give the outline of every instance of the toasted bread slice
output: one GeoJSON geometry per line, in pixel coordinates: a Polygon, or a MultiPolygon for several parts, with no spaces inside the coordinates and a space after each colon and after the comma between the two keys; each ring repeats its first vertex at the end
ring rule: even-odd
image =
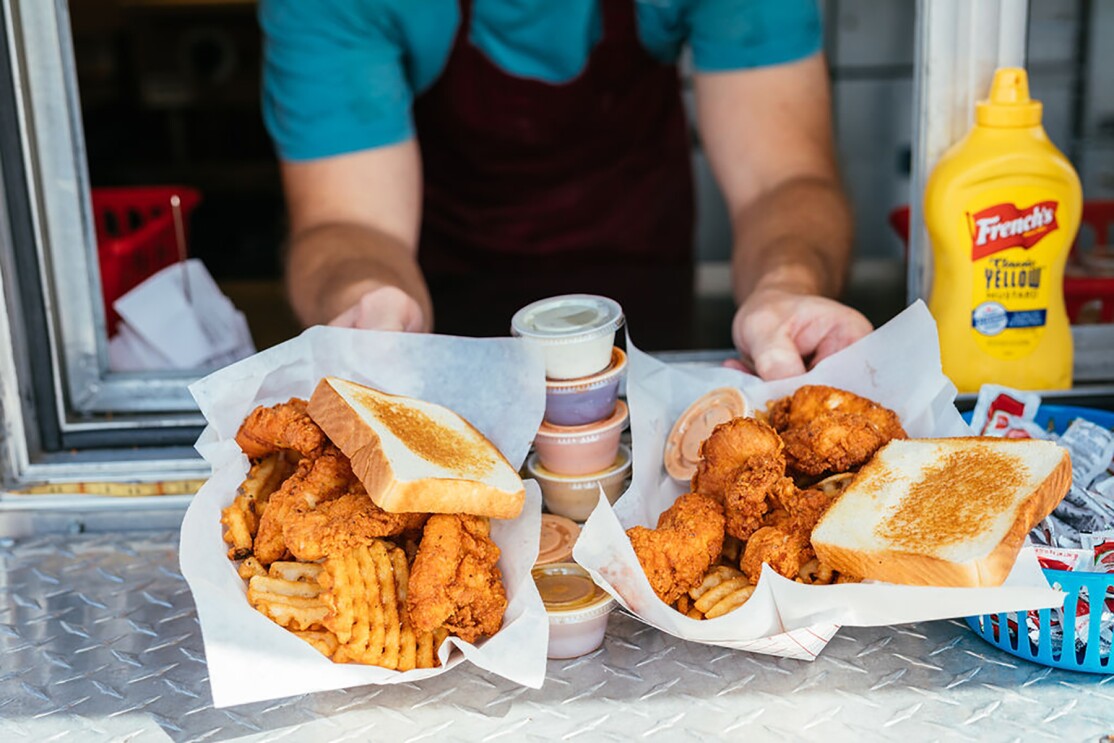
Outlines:
{"type": "Polygon", "coordinates": [[[515,518],[522,511],[525,495],[523,483],[517,472],[490,441],[456,413],[440,405],[386,393],[330,376],[319,382],[306,410],[338,448],[350,458],[353,471],[376,504],[388,512],[464,513],[499,518],[515,518]]]}
{"type": "Polygon", "coordinates": [[[893,440],[866,464],[815,527],[811,541],[819,559],[839,572],[892,583],[944,586],[998,586],[1005,580],[1029,531],[1058,505],[1071,485],[1071,464],[1068,452],[1052,441],[971,437],[893,440]]]}

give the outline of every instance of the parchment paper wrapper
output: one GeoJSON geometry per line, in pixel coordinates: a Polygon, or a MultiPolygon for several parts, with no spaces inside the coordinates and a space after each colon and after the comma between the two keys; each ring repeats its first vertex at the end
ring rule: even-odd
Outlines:
{"type": "Polygon", "coordinates": [[[442,667],[402,673],[376,667],[335,663],[249,606],[245,585],[226,556],[219,511],[231,503],[249,465],[234,439],[238,427],[255,406],[285,401],[293,396],[308,398],[322,376],[332,375],[450,407],[487,436],[516,468],[520,467],[541,421],[545,403],[545,371],[541,355],[516,338],[473,339],[315,327],[292,340],[223,369],[190,386],[208,425],[195,445],[214,471],[192,502],[181,526],[180,565],[198,607],[214,703],[218,707],[358,685],[409,682],[446,672],[464,660],[525,686],[540,687],[545,675],[549,622],[530,572],[538,552],[541,500],[535,481],[528,481],[525,507],[517,520],[492,520],[492,536],[503,552],[499,564],[509,596],[502,630],[473,646],[452,636],[441,648],[442,667]]]}
{"type": "Polygon", "coordinates": [[[767,383],[731,369],[669,366],[628,345],[627,397],[630,408],[633,448],[633,481],[613,509],[603,497],[583,528],[573,555],[625,608],[650,625],[686,640],[793,658],[813,660],[841,625],[876,626],[995,612],[1060,606],[1063,594],[1048,587],[1030,548],[1024,549],[1004,586],[990,589],[913,587],[877,583],[812,586],[789,581],[766,567],[751,599],[736,611],[712,620],[691,620],[660,601],[650,587],[624,531],[634,525],[655,526],[659,515],[688,487],[671,479],[663,467],[663,450],[671,426],[692,401],[715,387],[737,386],[757,410],[805,384],[823,384],[850,390],[896,410],[910,437],[972,435],[954,406],[955,388],[942,373],[936,327],[925,305],[919,301],[880,329],[799,377],[767,383]]]}

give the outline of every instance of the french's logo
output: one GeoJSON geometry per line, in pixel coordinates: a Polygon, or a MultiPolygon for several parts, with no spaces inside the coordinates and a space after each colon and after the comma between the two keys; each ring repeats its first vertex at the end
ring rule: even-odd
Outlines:
{"type": "Polygon", "coordinates": [[[1013,247],[1030,248],[1035,245],[1044,237],[1057,229],[1056,212],[1058,202],[1049,200],[1037,203],[1021,210],[1013,203],[1001,203],[967,216],[972,240],[972,260],[978,260],[994,253],[1013,247]]]}

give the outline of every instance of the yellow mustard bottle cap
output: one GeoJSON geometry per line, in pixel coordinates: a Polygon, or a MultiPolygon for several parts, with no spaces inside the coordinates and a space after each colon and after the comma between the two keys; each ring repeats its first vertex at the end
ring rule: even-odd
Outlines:
{"type": "Polygon", "coordinates": [[[994,127],[1030,127],[1040,125],[1042,117],[1042,104],[1038,101],[1030,98],[1027,74],[1024,68],[999,68],[995,72],[988,99],[979,100],[976,105],[976,120],[979,125],[994,127]]]}

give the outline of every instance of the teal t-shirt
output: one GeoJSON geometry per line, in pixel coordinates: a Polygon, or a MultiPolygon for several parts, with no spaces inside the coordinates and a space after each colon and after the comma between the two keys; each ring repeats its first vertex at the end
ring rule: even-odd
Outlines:
{"type": "MultiPolygon", "coordinates": [[[[459,0],[259,0],[259,18],[265,37],[263,97],[264,119],[282,160],[311,160],[399,142],[414,136],[411,107],[414,97],[430,87],[443,72],[461,21],[459,0]]],[[[686,44],[691,47],[695,69],[701,72],[726,71],[784,63],[810,56],[821,47],[821,22],[816,0],[634,0],[639,39],[649,53],[664,63],[674,63],[686,44]]],[[[601,0],[474,0],[468,40],[509,75],[558,84],[578,76],[602,33],[601,0]]]]}

